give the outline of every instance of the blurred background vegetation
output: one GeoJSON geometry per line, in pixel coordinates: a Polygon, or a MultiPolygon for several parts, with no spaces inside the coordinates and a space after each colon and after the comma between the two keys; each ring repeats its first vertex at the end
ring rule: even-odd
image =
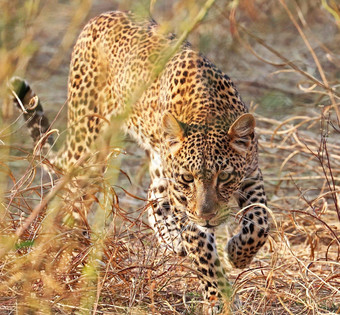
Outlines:
{"type": "MultiPolygon", "coordinates": [[[[216,0],[205,19],[190,34],[188,40],[232,78],[245,102],[257,117],[257,129],[260,139],[260,156],[270,207],[273,213],[271,238],[249,269],[244,271],[230,270],[230,276],[244,306],[234,314],[340,314],[340,199],[340,128],[339,124],[340,70],[340,6],[336,0],[216,0]]],[[[91,281],[86,280],[86,269],[79,278],[72,267],[63,273],[55,272],[52,262],[65,249],[59,246],[56,254],[48,256],[52,249],[43,242],[34,243],[40,233],[43,216],[32,223],[24,234],[17,240],[15,234],[49,190],[48,181],[42,177],[38,166],[32,162],[32,142],[22,119],[17,119],[19,113],[6,99],[8,79],[14,75],[22,76],[28,80],[45,105],[46,114],[61,133],[57,146],[61,146],[65,134],[67,82],[72,47],[81,29],[90,18],[108,10],[130,10],[145,17],[152,16],[157,22],[176,34],[182,34],[205,2],[192,0],[165,1],[107,0],[0,0],[0,213],[1,217],[0,264],[0,312],[4,314],[37,312],[52,313],[91,312],[95,313],[196,314],[200,312],[200,293],[189,260],[171,257],[171,253],[161,254],[149,230],[139,215],[143,210],[144,201],[132,198],[129,193],[145,199],[148,182],[144,153],[128,140],[123,158],[122,172],[116,192],[119,205],[111,216],[118,220],[120,228],[106,227],[102,252],[95,257],[99,262],[95,267],[91,281]],[[14,238],[16,247],[9,246],[14,238]],[[89,302],[83,302],[90,292],[89,302]]],[[[93,244],[80,245],[73,239],[75,249],[78,245],[84,250],[77,253],[78,264],[93,248],[93,244]]],[[[226,243],[223,226],[220,232],[220,243],[226,243]]],[[[59,235],[56,238],[67,244],[67,240],[59,235]]]]}

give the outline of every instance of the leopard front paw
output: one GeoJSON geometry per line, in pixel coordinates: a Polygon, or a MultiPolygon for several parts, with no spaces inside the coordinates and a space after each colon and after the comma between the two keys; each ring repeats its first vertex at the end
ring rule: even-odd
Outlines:
{"type": "Polygon", "coordinates": [[[237,268],[242,269],[246,267],[251,263],[253,256],[246,252],[243,247],[242,243],[239,237],[238,236],[234,236],[233,238],[229,240],[224,250],[230,263],[231,263],[233,267],[237,268]]]}
{"type": "Polygon", "coordinates": [[[202,308],[202,313],[205,315],[214,315],[221,314],[223,309],[223,303],[219,300],[211,302],[204,302],[204,304],[202,308]]]}
{"type": "Polygon", "coordinates": [[[212,315],[223,314],[232,314],[236,311],[238,311],[242,309],[242,304],[237,294],[236,294],[232,297],[231,301],[226,301],[222,302],[222,300],[220,299],[216,300],[218,301],[211,302],[207,302],[203,305],[202,312],[204,314],[212,315]]]}

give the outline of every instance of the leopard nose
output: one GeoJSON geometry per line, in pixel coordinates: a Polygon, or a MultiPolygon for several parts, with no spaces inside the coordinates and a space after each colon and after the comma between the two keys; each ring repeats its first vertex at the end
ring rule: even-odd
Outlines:
{"type": "Polygon", "coordinates": [[[213,213],[209,212],[211,213],[202,213],[199,217],[204,220],[207,221],[211,220],[216,214],[217,213],[213,213]]]}

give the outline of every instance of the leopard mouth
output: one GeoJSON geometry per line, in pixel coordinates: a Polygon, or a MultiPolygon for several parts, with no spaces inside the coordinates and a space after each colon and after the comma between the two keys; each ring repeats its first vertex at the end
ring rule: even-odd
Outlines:
{"type": "Polygon", "coordinates": [[[226,222],[229,216],[229,211],[223,215],[219,214],[212,218],[208,220],[200,219],[202,220],[197,220],[196,223],[200,226],[204,228],[215,228],[226,222]]]}
{"type": "Polygon", "coordinates": [[[202,227],[207,228],[215,228],[220,224],[217,224],[213,225],[208,222],[210,221],[206,221],[206,224],[205,225],[201,225],[202,227]]]}
{"type": "Polygon", "coordinates": [[[215,219],[217,218],[213,218],[209,220],[196,220],[196,222],[195,223],[201,227],[206,228],[215,228],[221,224],[221,222],[217,220],[215,219]]]}
{"type": "Polygon", "coordinates": [[[212,218],[207,219],[199,218],[195,215],[194,215],[189,212],[187,212],[187,218],[192,222],[203,228],[215,228],[222,224],[225,220],[224,216],[217,215],[212,218]]]}

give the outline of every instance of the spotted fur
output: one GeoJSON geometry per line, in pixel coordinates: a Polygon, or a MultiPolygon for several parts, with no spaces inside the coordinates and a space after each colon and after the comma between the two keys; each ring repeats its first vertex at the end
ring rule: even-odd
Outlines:
{"type": "MultiPolygon", "coordinates": [[[[148,197],[151,203],[148,216],[151,224],[161,242],[179,254],[189,254],[197,268],[203,285],[205,298],[209,301],[219,294],[230,295],[230,287],[216,250],[214,228],[226,220],[231,211],[228,205],[231,198],[235,198],[241,208],[255,204],[267,204],[261,172],[258,166],[257,139],[254,132],[255,124],[254,118],[248,111],[231,80],[206,58],[191,48],[187,42],[166,62],[164,69],[158,69],[168,50],[175,42],[175,37],[162,35],[155,22],[140,21],[128,13],[110,12],[101,15],[91,20],[82,31],[73,51],[70,70],[68,96],[68,134],[65,150],[58,154],[53,163],[66,171],[82,158],[103,147],[108,151],[113,118],[128,111],[128,116],[123,127],[149,153],[151,182],[148,197]]],[[[240,232],[231,238],[225,248],[231,263],[238,268],[245,268],[268,238],[268,224],[267,213],[264,207],[257,205],[248,208],[243,214],[240,232]]]]}

